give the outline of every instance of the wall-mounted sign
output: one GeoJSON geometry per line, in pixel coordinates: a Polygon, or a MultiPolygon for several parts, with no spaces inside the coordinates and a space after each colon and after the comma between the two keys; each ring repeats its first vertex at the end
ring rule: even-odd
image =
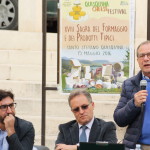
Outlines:
{"type": "Polygon", "coordinates": [[[63,93],[67,93],[76,88],[87,88],[88,91],[92,93],[120,93],[123,81],[132,75],[134,54],[134,8],[135,2],[132,0],[99,0],[95,1],[91,0],[60,0],[60,42],[61,66],[60,76],[61,78],[61,88],[63,93]]]}

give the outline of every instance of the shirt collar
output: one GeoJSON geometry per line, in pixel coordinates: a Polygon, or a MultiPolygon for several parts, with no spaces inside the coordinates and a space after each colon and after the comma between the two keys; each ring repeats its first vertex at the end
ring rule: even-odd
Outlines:
{"type": "MultiPolygon", "coordinates": [[[[91,129],[92,126],[94,121],[94,116],[91,121],[85,125],[89,128],[87,129],[91,129]]],[[[80,130],[81,126],[84,126],[78,123],[79,128],[80,130]]]]}
{"type": "Polygon", "coordinates": [[[0,132],[4,133],[8,131],[0,129],[0,132]]]}
{"type": "Polygon", "coordinates": [[[0,136],[5,137],[7,136],[7,131],[6,130],[4,131],[0,129],[0,136]]]}
{"type": "Polygon", "coordinates": [[[142,78],[145,79],[150,79],[149,77],[144,75],[142,71],[142,78]]]}

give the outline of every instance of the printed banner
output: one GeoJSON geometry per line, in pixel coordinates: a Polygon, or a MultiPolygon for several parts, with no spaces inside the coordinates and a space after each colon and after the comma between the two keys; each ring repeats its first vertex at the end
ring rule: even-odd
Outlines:
{"type": "Polygon", "coordinates": [[[133,66],[134,32],[134,8],[135,2],[131,0],[100,0],[96,1],[90,0],[61,0],[60,5],[60,51],[61,57],[60,63],[61,69],[60,73],[61,81],[61,88],[63,93],[67,93],[74,89],[79,88],[86,88],[89,92],[94,93],[120,93],[123,81],[132,75],[133,66]]]}

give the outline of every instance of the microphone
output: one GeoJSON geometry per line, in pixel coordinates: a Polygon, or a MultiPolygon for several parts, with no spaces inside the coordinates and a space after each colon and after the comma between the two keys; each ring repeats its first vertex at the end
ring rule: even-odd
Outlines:
{"type": "MultiPolygon", "coordinates": [[[[146,90],[147,82],[146,80],[141,80],[140,83],[140,89],[142,90],[146,90]]],[[[143,112],[144,111],[144,107],[145,103],[144,101],[141,105],[141,111],[143,112]]]]}
{"type": "Polygon", "coordinates": [[[141,80],[140,83],[140,89],[142,90],[146,90],[147,82],[146,80],[141,80]]]}

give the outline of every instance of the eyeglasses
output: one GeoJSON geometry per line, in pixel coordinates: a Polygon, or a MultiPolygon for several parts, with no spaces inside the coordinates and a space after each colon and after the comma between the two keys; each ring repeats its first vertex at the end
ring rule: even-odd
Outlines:
{"type": "Polygon", "coordinates": [[[9,107],[12,109],[16,108],[17,103],[16,105],[16,103],[12,103],[8,105],[1,105],[0,108],[1,110],[6,111],[8,108],[9,107]]]}
{"type": "Polygon", "coordinates": [[[146,56],[150,59],[150,53],[145,53],[147,54],[142,53],[140,54],[138,54],[138,58],[143,59],[144,59],[145,55],[146,56]]]}
{"type": "Polygon", "coordinates": [[[90,104],[79,106],[81,107],[77,107],[71,110],[75,113],[80,111],[80,108],[83,110],[89,109],[88,108],[91,103],[88,103],[90,104]]]}

